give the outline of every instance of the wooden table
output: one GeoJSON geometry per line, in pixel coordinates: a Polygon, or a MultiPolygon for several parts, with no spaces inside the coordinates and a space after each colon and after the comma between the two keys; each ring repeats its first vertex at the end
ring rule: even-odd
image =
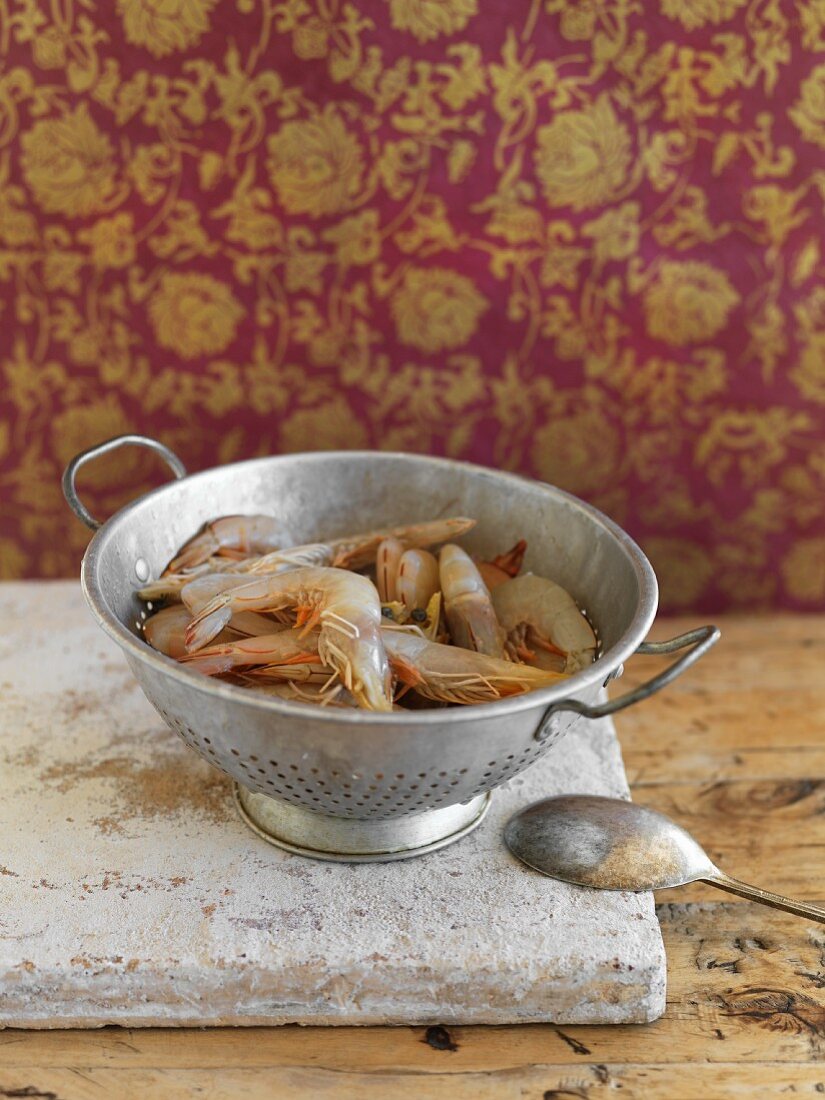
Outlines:
{"type": "MultiPolygon", "coordinates": [[[[761,1097],[789,1093],[806,1096],[825,1094],[825,927],[751,904],[699,884],[657,897],[669,962],[667,1016],[653,1025],[630,1027],[399,1028],[162,1030],[0,1032],[0,1096],[62,1100],[157,1098],[168,1100],[287,1100],[329,1097],[338,1100],[550,1100],[611,1095],[619,1088],[624,1099],[761,1097]]],[[[723,639],[709,656],[664,693],[620,716],[617,722],[635,799],[671,814],[696,835],[724,870],[754,883],[811,901],[825,902],[825,616],[722,619],[723,639]]],[[[627,688],[663,665],[656,658],[634,659],[620,685],[627,688]]],[[[659,622],[653,637],[665,638],[696,624],[695,619],[659,622]]]]}

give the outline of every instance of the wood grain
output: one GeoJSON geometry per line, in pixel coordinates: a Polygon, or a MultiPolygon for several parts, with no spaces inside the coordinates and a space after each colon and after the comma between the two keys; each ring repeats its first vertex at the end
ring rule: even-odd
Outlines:
{"type": "MultiPolygon", "coordinates": [[[[0,1097],[40,1097],[49,1100],[156,1097],[166,1100],[285,1098],[484,1100],[559,1100],[615,1094],[628,1098],[762,1097],[787,1093],[815,1096],[825,1094],[825,928],[698,886],[658,895],[658,908],[669,960],[668,1010],[664,1019],[645,1027],[553,1027],[393,1029],[225,1029],[198,1031],[105,1029],[95,1032],[0,1032],[0,1097]]],[[[761,885],[819,902],[825,901],[825,617],[725,618],[722,641],[708,657],[661,695],[621,715],[617,722],[636,799],[673,815],[693,831],[725,871],[761,885]]],[[[614,690],[626,690],[666,665],[660,658],[634,658],[614,690]]],[[[657,625],[653,637],[667,637],[696,624],[673,619],[657,625]]]]}

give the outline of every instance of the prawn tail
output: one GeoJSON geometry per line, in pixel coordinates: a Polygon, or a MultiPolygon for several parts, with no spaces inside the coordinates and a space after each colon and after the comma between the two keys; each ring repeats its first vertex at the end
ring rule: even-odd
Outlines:
{"type": "Polygon", "coordinates": [[[500,569],[511,577],[515,577],[519,574],[526,551],[527,547],[527,540],[521,539],[508,551],[493,558],[491,564],[500,569]]]}
{"type": "Polygon", "coordinates": [[[187,627],[185,641],[187,652],[192,654],[203,648],[219,634],[230,622],[232,615],[232,610],[227,604],[222,604],[211,610],[208,605],[187,627]]]}
{"type": "Polygon", "coordinates": [[[192,569],[202,564],[219,550],[219,546],[211,532],[205,532],[185,545],[180,552],[169,564],[164,571],[164,575],[182,572],[192,569]]]}
{"type": "Polygon", "coordinates": [[[425,680],[419,669],[407,658],[401,654],[392,654],[389,658],[392,671],[397,679],[404,685],[406,690],[418,687],[424,684],[425,680]]]}

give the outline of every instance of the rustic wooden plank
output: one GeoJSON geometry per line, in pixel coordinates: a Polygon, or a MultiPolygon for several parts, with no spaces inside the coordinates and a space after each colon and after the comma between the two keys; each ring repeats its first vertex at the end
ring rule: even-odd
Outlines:
{"type": "Polygon", "coordinates": [[[801,1063],[825,1055],[825,929],[776,912],[734,902],[710,906],[676,904],[661,907],[660,913],[669,961],[668,1007],[666,1017],[649,1027],[452,1027],[429,1032],[422,1028],[268,1028],[189,1031],[108,1028],[100,1031],[58,1032],[0,1031],[0,1079],[4,1070],[31,1065],[147,1068],[311,1065],[340,1071],[463,1072],[472,1069],[502,1071],[537,1063],[580,1065],[584,1062],[622,1063],[751,1060],[801,1063]]]}
{"type": "Polygon", "coordinates": [[[36,1098],[43,1100],[98,1100],[102,1097],[116,1097],[120,1100],[142,1100],[146,1097],[161,1097],[165,1100],[187,1100],[195,1095],[203,1100],[296,1100],[330,1098],[337,1100],[459,1100],[567,1100],[614,1095],[618,1089],[625,1100],[694,1100],[698,1096],[738,1098],[773,1096],[786,1091],[814,1096],[825,1090],[825,1067],[776,1065],[759,1061],[745,1067],[737,1063],[686,1065],[617,1065],[598,1063],[575,1067],[546,1064],[492,1072],[414,1074],[343,1072],[307,1067],[277,1067],[265,1069],[104,1069],[22,1067],[0,1078],[0,1096],[36,1098]]]}
{"type": "Polygon", "coordinates": [[[616,722],[631,787],[640,791],[652,782],[703,783],[727,779],[803,779],[825,775],[825,694],[821,687],[800,685],[796,691],[781,694],[757,688],[702,694],[683,692],[675,705],[669,706],[665,697],[653,699],[617,716],[616,722]]]}

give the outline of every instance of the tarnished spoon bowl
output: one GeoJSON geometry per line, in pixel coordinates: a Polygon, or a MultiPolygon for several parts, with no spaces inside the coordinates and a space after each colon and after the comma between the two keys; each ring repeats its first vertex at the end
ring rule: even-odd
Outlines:
{"type": "Polygon", "coordinates": [[[659,812],[624,800],[584,795],[567,795],[534,803],[511,818],[503,834],[510,851],[527,865],[555,879],[598,889],[634,892],[665,889],[700,880],[743,897],[795,914],[825,923],[825,909],[769,892],[732,878],[717,868],[694,838],[680,826],[659,812]]]}

